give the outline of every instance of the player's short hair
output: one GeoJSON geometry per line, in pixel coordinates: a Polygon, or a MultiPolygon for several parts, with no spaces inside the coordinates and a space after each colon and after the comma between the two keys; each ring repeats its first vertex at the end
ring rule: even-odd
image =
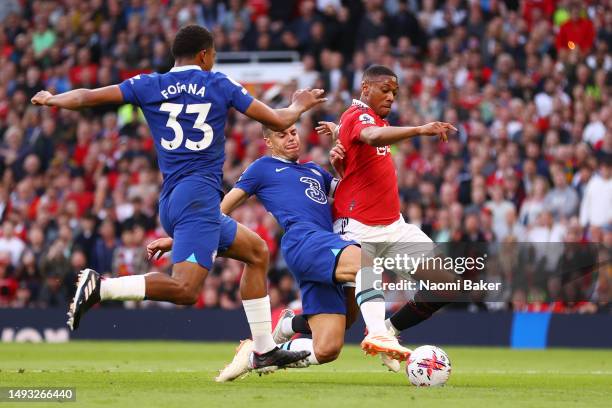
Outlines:
{"type": "Polygon", "coordinates": [[[380,76],[391,76],[397,78],[397,76],[394,71],[387,67],[382,65],[371,65],[364,71],[363,76],[363,80],[368,80],[373,79],[380,76]]]}
{"type": "MultiPolygon", "coordinates": [[[[282,131],[276,131],[271,129],[267,127],[262,125],[263,133],[263,137],[265,138],[269,138],[273,135],[277,133],[281,133],[281,134],[285,132],[293,127],[296,127],[296,124],[292,124],[291,126],[282,131]]],[[[296,130],[297,132],[297,127],[296,130]]]]}
{"type": "Polygon", "coordinates": [[[265,138],[269,138],[275,133],[276,133],[275,131],[265,126],[262,126],[263,130],[263,137],[265,138]]]}
{"type": "Polygon", "coordinates": [[[173,42],[171,50],[174,58],[187,57],[194,57],[198,52],[212,48],[214,43],[212,34],[204,27],[197,25],[187,25],[178,31],[173,42]]]}

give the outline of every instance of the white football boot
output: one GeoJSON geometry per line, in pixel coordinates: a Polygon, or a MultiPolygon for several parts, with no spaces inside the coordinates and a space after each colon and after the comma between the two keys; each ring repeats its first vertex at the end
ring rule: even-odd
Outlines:
{"type": "Polygon", "coordinates": [[[215,380],[217,382],[223,382],[232,381],[238,378],[246,377],[250,370],[250,357],[253,351],[254,345],[252,339],[247,339],[240,342],[240,344],[236,349],[235,355],[232,361],[221,370],[215,380]]]}
{"type": "Polygon", "coordinates": [[[368,334],[361,343],[361,347],[364,352],[371,355],[384,354],[392,359],[400,361],[404,361],[408,359],[411,353],[410,349],[403,347],[395,336],[389,333],[383,333],[379,334],[368,334]]]}
{"type": "MultiPolygon", "coordinates": [[[[401,365],[400,361],[397,360],[392,358],[385,354],[380,354],[380,356],[384,366],[386,366],[389,370],[396,373],[400,371],[401,369],[401,365]]],[[[393,329],[388,329],[388,335],[392,336],[396,338],[398,337],[393,329]]]]}

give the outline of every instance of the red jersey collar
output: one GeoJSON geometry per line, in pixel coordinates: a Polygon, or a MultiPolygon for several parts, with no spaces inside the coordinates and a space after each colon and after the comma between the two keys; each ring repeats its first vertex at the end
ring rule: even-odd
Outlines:
{"type": "Polygon", "coordinates": [[[363,108],[372,109],[367,104],[359,100],[355,99],[352,100],[352,105],[353,105],[359,106],[363,108]]]}

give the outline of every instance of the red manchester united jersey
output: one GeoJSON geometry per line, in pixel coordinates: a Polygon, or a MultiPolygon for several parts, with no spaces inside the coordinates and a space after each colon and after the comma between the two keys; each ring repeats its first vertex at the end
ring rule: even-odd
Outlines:
{"type": "Polygon", "coordinates": [[[353,104],[341,117],[338,137],[346,150],[344,162],[345,174],[336,191],[334,205],[334,218],[349,217],[367,225],[388,225],[394,222],[399,218],[400,208],[396,171],[391,155],[390,146],[378,147],[371,146],[361,141],[359,136],[362,129],[372,126],[388,126],[387,121],[378,116],[369,106],[359,100],[353,100],[353,104]]]}

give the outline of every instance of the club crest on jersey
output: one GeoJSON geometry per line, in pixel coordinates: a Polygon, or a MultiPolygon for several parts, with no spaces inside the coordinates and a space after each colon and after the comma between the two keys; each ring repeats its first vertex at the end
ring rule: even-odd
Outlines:
{"type": "Polygon", "coordinates": [[[376,148],[377,152],[377,155],[384,156],[388,153],[391,153],[391,149],[390,146],[382,146],[376,148]]]}
{"type": "Polygon", "coordinates": [[[307,184],[309,187],[305,191],[305,195],[310,199],[320,204],[327,204],[327,196],[323,190],[318,180],[308,177],[300,177],[300,181],[307,184]]]}
{"type": "Polygon", "coordinates": [[[370,115],[366,113],[359,115],[359,120],[364,124],[370,124],[374,125],[375,123],[375,119],[370,115]]]}

